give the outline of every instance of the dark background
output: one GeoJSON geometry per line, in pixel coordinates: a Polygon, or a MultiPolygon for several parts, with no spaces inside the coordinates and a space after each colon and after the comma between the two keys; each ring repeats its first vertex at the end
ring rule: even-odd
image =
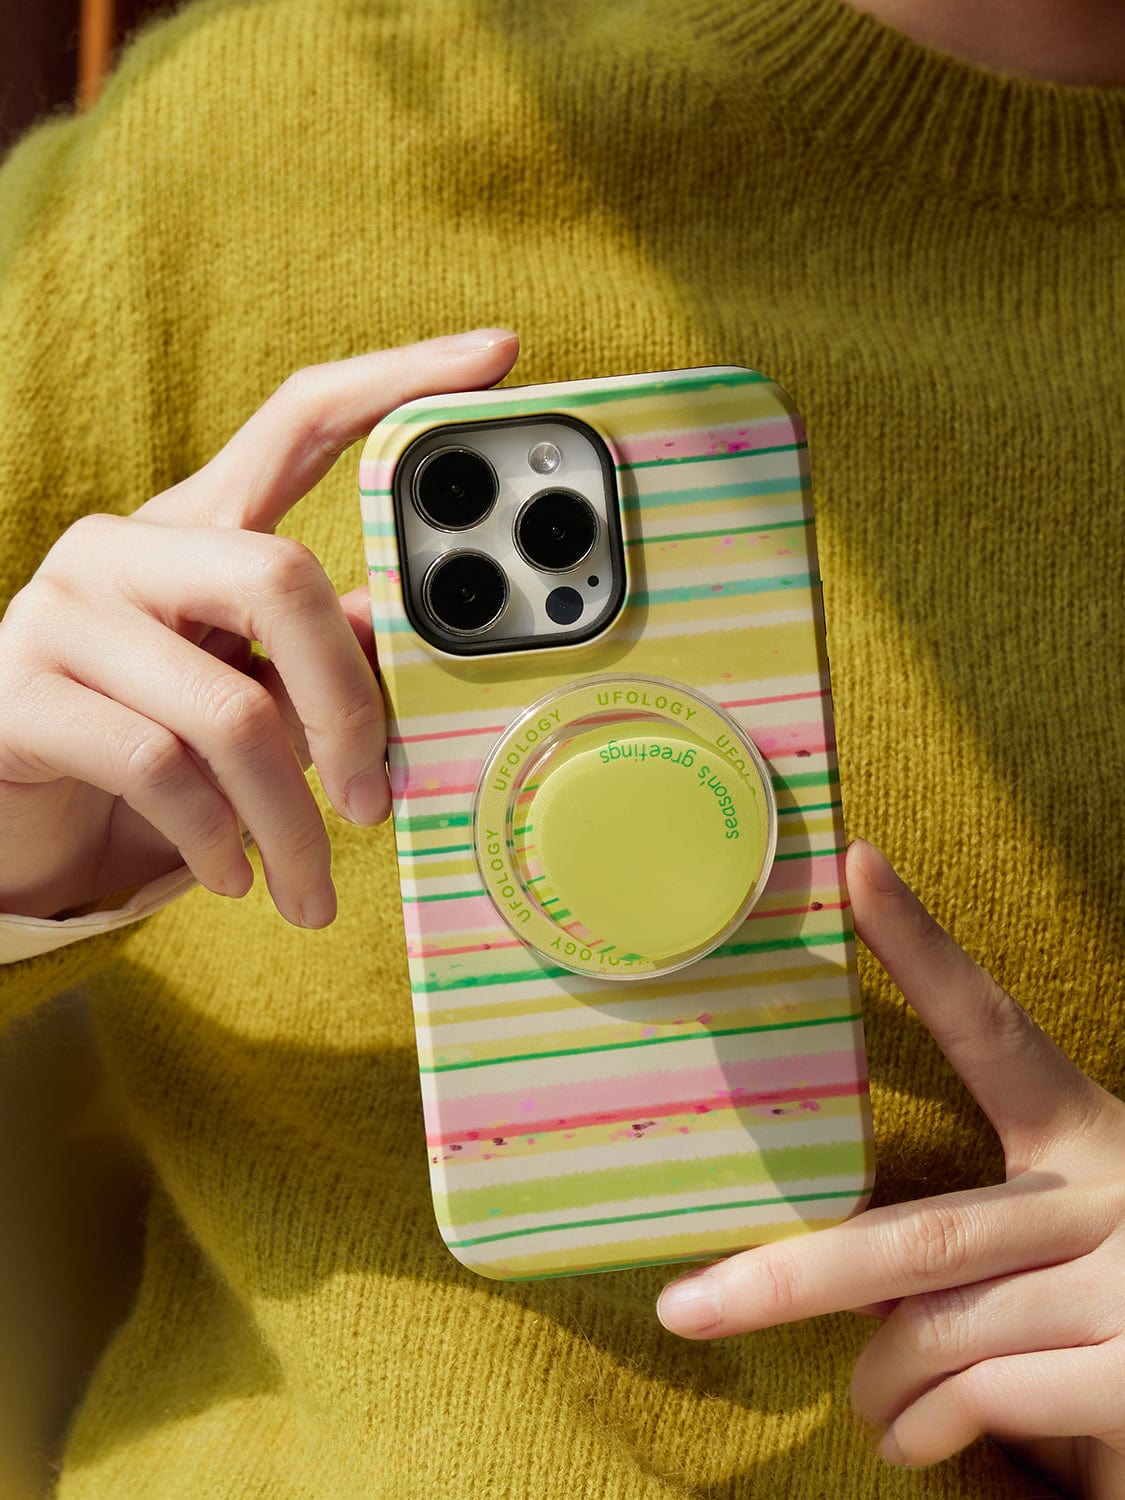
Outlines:
{"type": "Polygon", "coordinates": [[[78,95],[79,45],[83,24],[90,30],[95,11],[109,12],[112,46],[114,51],[137,25],[151,16],[174,8],[173,0],[86,0],[85,6],[81,0],[0,0],[0,155],[36,120],[62,107],[72,107],[78,95]]]}

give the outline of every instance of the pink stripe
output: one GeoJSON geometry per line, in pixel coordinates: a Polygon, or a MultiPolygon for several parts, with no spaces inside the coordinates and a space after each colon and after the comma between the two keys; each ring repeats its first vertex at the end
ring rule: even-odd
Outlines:
{"type": "MultiPolygon", "coordinates": [[[[517,940],[500,940],[485,943],[464,945],[445,948],[425,948],[408,944],[407,952],[409,956],[428,958],[494,951],[504,949],[521,949],[526,946],[517,940]]],[[[843,910],[849,905],[846,901],[813,903],[795,907],[768,909],[757,908],[748,915],[747,921],[763,918],[776,919],[796,915],[804,915],[813,910],[843,910]]]]}
{"type": "Polygon", "coordinates": [[[397,763],[389,767],[392,795],[396,798],[429,798],[446,795],[459,795],[475,792],[481,769],[481,761],[461,760],[429,763],[422,762],[412,766],[397,763]]]}
{"type": "Polygon", "coordinates": [[[435,741],[456,737],[497,736],[503,732],[506,725],[477,728],[453,729],[436,732],[406,736],[388,735],[387,742],[397,744],[417,743],[435,741]]]}
{"type": "Polygon", "coordinates": [[[427,939],[433,935],[444,933],[507,932],[500,924],[500,919],[488,896],[483,893],[442,901],[423,903],[403,903],[404,920],[408,941],[408,951],[422,952],[427,939]]]}
{"type": "Polygon", "coordinates": [[[734,708],[824,698],[828,693],[827,687],[816,690],[789,694],[774,695],[740,700],[727,700],[721,702],[721,706],[728,711],[734,708]]]}
{"type": "Polygon", "coordinates": [[[729,453],[746,452],[789,444],[804,437],[798,425],[784,419],[769,419],[736,427],[729,427],[710,430],[698,428],[679,433],[619,439],[616,446],[627,463],[650,463],[657,460],[691,457],[722,456],[729,453]]]}
{"type": "Polygon", "coordinates": [[[752,727],[750,737],[764,755],[771,757],[799,755],[825,754],[832,746],[826,738],[826,727],[822,720],[752,727]]]}
{"type": "Polygon", "coordinates": [[[776,862],[770,874],[763,897],[784,892],[790,894],[798,890],[803,894],[812,891],[828,889],[835,891],[842,887],[844,880],[844,853],[814,854],[808,857],[794,858],[776,862]]]}
{"type": "MultiPolygon", "coordinates": [[[[522,1120],[507,1132],[499,1131],[492,1133],[492,1127],[475,1128],[460,1135],[427,1133],[427,1144],[434,1148],[446,1148],[458,1142],[476,1142],[482,1145],[495,1144],[531,1135],[547,1135],[564,1131],[572,1135],[576,1130],[637,1121],[639,1114],[649,1125],[660,1119],[705,1115],[718,1112],[785,1104],[817,1108],[820,1101],[832,1098],[851,1097],[870,1092],[866,1080],[852,1080],[848,1082],[807,1089],[766,1091],[751,1095],[741,1094],[734,1098],[723,1095],[676,1105],[645,1106],[643,1111],[633,1110],[601,1111],[589,1117],[579,1115],[543,1122],[522,1120]]],[[[473,1160],[475,1152],[460,1160],[473,1160]]]]}
{"type": "MultiPolygon", "coordinates": [[[[460,795],[475,792],[481,766],[478,760],[464,759],[427,762],[421,761],[413,765],[396,763],[390,769],[391,790],[395,798],[410,799],[431,798],[447,794],[460,795]]],[[[823,722],[807,722],[794,725],[785,724],[754,729],[751,736],[763,754],[772,758],[824,756],[835,748],[834,741],[827,739],[823,722]]]]}
{"type": "MultiPolygon", "coordinates": [[[[465,1137],[472,1131],[490,1136],[527,1135],[632,1119],[701,1113],[720,1107],[739,1107],[765,1096],[772,1100],[827,1097],[831,1088],[856,1091],[854,1051],[849,1048],[812,1056],[796,1056],[721,1064],[712,1058],[707,1064],[659,1075],[665,1097],[653,1104],[654,1081],[647,1071],[629,1073],[630,1062],[622,1059],[622,1072],[611,1077],[515,1091],[489,1092],[486,1086],[467,1099],[426,1100],[427,1140],[434,1144],[465,1137]]],[[[707,1033],[684,1040],[710,1044],[707,1033]]],[[[474,1070],[483,1078],[485,1069],[474,1070]]]]}
{"type": "Polygon", "coordinates": [[[365,490],[389,490],[395,465],[389,460],[366,459],[359,463],[359,486],[365,490]]]}
{"type": "MultiPolygon", "coordinates": [[[[491,725],[480,728],[468,728],[409,735],[387,735],[388,743],[407,744],[430,742],[454,737],[497,736],[508,726],[502,725],[491,725]]],[[[827,696],[827,687],[818,690],[787,694],[771,695],[747,699],[722,701],[721,706],[728,711],[738,707],[762,706],[767,704],[820,699],[827,696]]]]}

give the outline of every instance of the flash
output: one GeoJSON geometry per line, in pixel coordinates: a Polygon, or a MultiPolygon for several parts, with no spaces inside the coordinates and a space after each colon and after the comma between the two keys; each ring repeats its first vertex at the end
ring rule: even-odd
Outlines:
{"type": "Polygon", "coordinates": [[[532,470],[541,475],[551,475],[559,468],[561,461],[561,454],[559,448],[553,443],[549,441],[541,441],[532,446],[528,454],[528,463],[532,470]]]}

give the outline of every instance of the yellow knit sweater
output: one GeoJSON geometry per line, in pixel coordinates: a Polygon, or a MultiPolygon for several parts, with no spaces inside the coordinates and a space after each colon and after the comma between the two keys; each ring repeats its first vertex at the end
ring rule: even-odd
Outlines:
{"type": "MultiPolygon", "coordinates": [[[[523,333],[522,382],[718,362],[760,367],[792,393],[808,424],[826,591],[847,826],[883,845],[930,906],[1097,1080],[1122,1089],[1121,999],[1125,985],[1125,472],[1125,94],[1004,81],[926,52],[833,0],[206,0],[141,39],[89,117],[51,122],[17,149],[0,178],[0,601],[23,582],[62,528],[87,510],[126,510],[200,466],[293,367],[460,327],[499,322],[523,333]]],[[[11,1021],[62,989],[84,991],[113,1097],[151,1184],[137,1293],[81,1396],[61,1464],[64,1500],[336,1497],[786,1497],[1023,1496],[1028,1483],[987,1443],[930,1472],[885,1469],[847,1409],[848,1373],[870,1325],[848,1315],[708,1345],[678,1341],[655,1321],[660,1269],[510,1286],[476,1279],[447,1255],[432,1223],[390,831],[348,827],[330,815],[341,916],[323,933],[288,928],[257,888],[240,904],[197,890],[148,922],[0,974],[0,1021],[11,1021]]],[[[987,1126],[918,1023],[869,960],[863,968],[881,1201],[985,1181],[1001,1170],[987,1126]]],[[[364,576],[352,456],[288,520],[344,591],[364,576]]],[[[17,1053],[34,1017],[8,1031],[17,1053]]]]}

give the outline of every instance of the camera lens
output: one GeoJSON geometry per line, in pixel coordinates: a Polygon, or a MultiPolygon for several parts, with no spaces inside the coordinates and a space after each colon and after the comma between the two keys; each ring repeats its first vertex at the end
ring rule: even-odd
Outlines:
{"type": "Polygon", "coordinates": [[[484,630],[498,619],[508,601],[508,582],[505,573],[495,561],[481,553],[465,551],[444,554],[432,564],[423,582],[422,596],[425,607],[438,624],[454,634],[472,634],[484,630]]]}
{"type": "Polygon", "coordinates": [[[598,523],[594,509],[582,496],[566,490],[552,490],[543,492],[529,501],[520,512],[515,525],[515,539],[520,552],[532,566],[543,571],[564,572],[576,567],[593,549],[597,537],[598,523]]]}
{"type": "Polygon", "coordinates": [[[413,488],[415,505],[422,517],[432,525],[444,530],[463,530],[479,524],[490,512],[497,498],[499,487],[493,467],[482,455],[466,449],[451,448],[440,450],[428,456],[416,471],[413,488]]]}

